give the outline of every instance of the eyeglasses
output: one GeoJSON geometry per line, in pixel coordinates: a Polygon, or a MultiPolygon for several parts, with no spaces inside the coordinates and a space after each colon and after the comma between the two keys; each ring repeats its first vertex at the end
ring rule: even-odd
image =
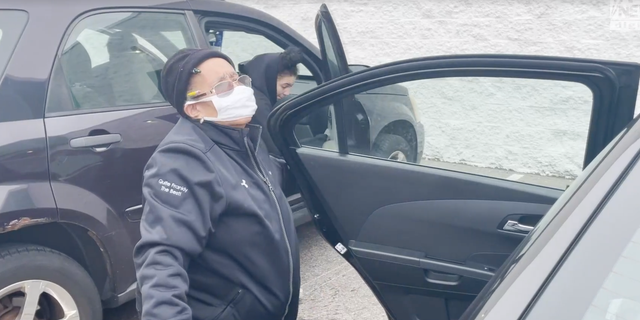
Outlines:
{"type": "Polygon", "coordinates": [[[251,78],[246,75],[241,75],[235,80],[225,80],[218,83],[210,90],[206,92],[198,91],[200,90],[192,91],[187,93],[187,102],[196,102],[206,97],[213,96],[223,97],[227,96],[232,93],[236,86],[243,86],[251,88],[251,78]]]}

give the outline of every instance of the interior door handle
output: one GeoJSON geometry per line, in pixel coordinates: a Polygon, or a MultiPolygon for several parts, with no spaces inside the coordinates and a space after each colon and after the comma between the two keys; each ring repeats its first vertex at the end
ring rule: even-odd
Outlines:
{"type": "Polygon", "coordinates": [[[429,270],[425,270],[425,278],[427,282],[444,285],[458,285],[462,278],[460,275],[442,273],[429,270]]]}
{"type": "Polygon", "coordinates": [[[505,225],[504,224],[503,230],[507,231],[516,232],[523,232],[527,233],[534,229],[534,227],[532,226],[524,225],[519,223],[518,221],[508,220],[505,225]]]}
{"type": "Polygon", "coordinates": [[[102,135],[89,136],[72,139],[70,140],[69,144],[71,148],[92,148],[96,151],[103,151],[107,149],[111,145],[122,141],[122,138],[120,134],[100,134],[102,135]]]}

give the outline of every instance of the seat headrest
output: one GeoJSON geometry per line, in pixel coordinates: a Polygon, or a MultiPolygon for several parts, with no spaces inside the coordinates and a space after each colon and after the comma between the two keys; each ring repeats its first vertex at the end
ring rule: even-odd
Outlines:
{"type": "Polygon", "coordinates": [[[133,34],[122,31],[117,31],[109,37],[107,44],[107,50],[110,55],[115,55],[125,53],[132,53],[140,49],[138,48],[139,44],[138,41],[133,34]]]}
{"type": "Polygon", "coordinates": [[[71,84],[82,83],[91,79],[92,73],[92,65],[90,56],[85,47],[80,42],[76,42],[67,51],[62,54],[61,59],[62,66],[69,83],[71,84]]]}

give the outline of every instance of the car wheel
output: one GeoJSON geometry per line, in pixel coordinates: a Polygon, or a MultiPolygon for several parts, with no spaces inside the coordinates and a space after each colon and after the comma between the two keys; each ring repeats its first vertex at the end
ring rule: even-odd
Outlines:
{"type": "Polygon", "coordinates": [[[41,320],[102,320],[102,314],[101,301],[97,290],[92,280],[86,271],[75,261],[61,253],[41,246],[23,244],[0,246],[0,303],[0,320],[28,319],[41,320]]]}
{"type": "Polygon", "coordinates": [[[407,141],[403,138],[397,135],[391,134],[380,134],[376,140],[373,147],[372,154],[374,156],[392,160],[404,162],[411,161],[415,161],[415,152],[407,141]]]}

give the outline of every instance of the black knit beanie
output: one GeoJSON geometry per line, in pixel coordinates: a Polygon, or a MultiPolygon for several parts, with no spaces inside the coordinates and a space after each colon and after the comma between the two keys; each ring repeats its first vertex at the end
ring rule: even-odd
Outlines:
{"type": "Polygon", "coordinates": [[[184,108],[188,86],[192,75],[198,73],[196,67],[206,60],[213,58],[220,58],[224,59],[234,66],[233,61],[226,55],[221,52],[210,49],[202,49],[186,48],[180,50],[168,59],[161,73],[161,92],[165,99],[177,110],[180,115],[187,117],[184,108]]]}

